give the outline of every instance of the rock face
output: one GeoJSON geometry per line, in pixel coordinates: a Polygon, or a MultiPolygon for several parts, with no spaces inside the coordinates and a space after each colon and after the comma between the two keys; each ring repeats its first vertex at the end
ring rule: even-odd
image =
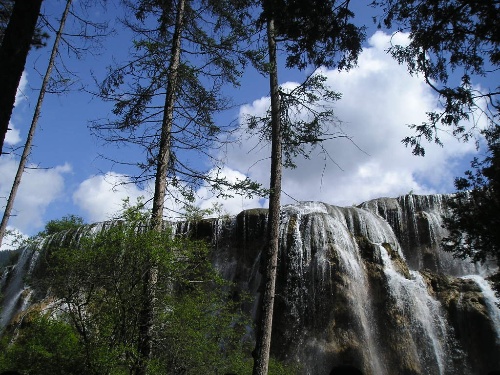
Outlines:
{"type": "MultiPolygon", "coordinates": [[[[282,208],[281,239],[273,335],[272,353],[280,359],[299,362],[303,374],[328,375],[335,368],[350,366],[361,370],[366,375],[468,374],[477,375],[500,369],[500,311],[496,305],[497,300],[482,275],[488,271],[457,259],[439,249],[439,243],[444,233],[441,227],[441,216],[444,212],[446,197],[437,195],[427,196],[408,195],[396,199],[382,198],[364,203],[358,207],[341,208],[322,203],[307,202],[282,208]]],[[[267,210],[248,210],[229,220],[207,220],[188,229],[197,237],[210,239],[214,246],[214,263],[225,277],[235,282],[238,289],[256,295],[255,302],[247,308],[256,316],[260,281],[260,257],[265,244],[267,210]]],[[[7,290],[10,283],[4,282],[3,288],[7,290]]]]}
{"type": "MultiPolygon", "coordinates": [[[[494,296],[486,281],[478,274],[487,271],[468,262],[458,260],[440,250],[439,244],[445,233],[441,226],[447,196],[422,196],[408,195],[396,199],[382,198],[364,203],[358,207],[340,208],[321,203],[310,202],[284,207],[282,211],[281,239],[272,351],[277,358],[299,361],[304,374],[328,375],[335,366],[350,365],[359,368],[366,374],[485,374],[500,367],[500,317],[494,296]]],[[[264,246],[266,212],[253,210],[242,212],[234,222],[214,222],[202,232],[214,239],[216,264],[226,277],[236,282],[240,288],[258,296],[260,253],[264,246]]]]}

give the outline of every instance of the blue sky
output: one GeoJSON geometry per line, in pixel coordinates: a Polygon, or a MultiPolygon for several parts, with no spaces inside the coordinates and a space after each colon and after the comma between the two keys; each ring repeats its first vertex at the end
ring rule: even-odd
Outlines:
{"type": "MultiPolygon", "coordinates": [[[[428,144],[426,157],[416,157],[399,142],[412,131],[405,124],[424,122],[426,112],[436,108],[436,97],[419,77],[412,77],[385,52],[391,40],[390,32],[376,31],[371,22],[372,9],[356,1],[358,19],[368,25],[367,39],[357,67],[348,72],[322,70],[333,89],[342,93],[342,99],[335,104],[336,115],[342,122],[342,129],[352,140],[335,140],[324,144],[331,161],[318,149],[313,150],[310,160],[297,160],[298,168],[285,171],[283,185],[285,204],[297,200],[318,200],[337,205],[350,205],[381,196],[396,196],[408,193],[445,193],[453,191],[453,178],[461,175],[476,152],[474,144],[459,143],[450,137],[443,137],[445,148],[428,144]]],[[[120,156],[122,152],[134,156],[134,150],[105,146],[90,134],[88,127],[90,121],[110,116],[111,106],[88,93],[70,92],[63,95],[46,95],[29,163],[42,169],[30,169],[24,174],[9,227],[31,236],[40,231],[48,220],[71,214],[81,215],[87,222],[107,220],[120,209],[123,198],[128,197],[133,201],[140,196],[151,197],[152,188],[116,184],[125,180],[123,173],[132,173],[101,158],[99,154],[120,156]]],[[[117,34],[106,39],[100,55],[86,55],[82,60],[66,59],[66,63],[90,90],[95,90],[90,73],[101,79],[113,56],[119,62],[130,48],[130,36],[123,35],[114,19],[117,9],[111,2],[106,10],[92,9],[90,15],[94,21],[109,20],[117,29],[117,34]]],[[[30,52],[11,123],[13,129],[8,136],[10,147],[22,146],[28,130],[37,96],[37,89],[49,55],[52,37],[47,48],[30,52]]],[[[224,172],[228,178],[236,179],[247,176],[266,185],[269,179],[269,147],[258,145],[241,124],[237,137],[222,157],[226,160],[224,172]]],[[[249,68],[244,76],[239,89],[230,91],[234,101],[245,104],[230,111],[222,117],[223,121],[236,120],[245,114],[260,114],[269,106],[267,80],[249,68]]],[[[7,197],[17,166],[17,157],[10,155],[0,157],[0,197],[7,197]]],[[[268,206],[265,199],[236,197],[222,202],[226,211],[233,214],[247,208],[268,206]]],[[[303,79],[305,73],[283,69],[280,73],[280,83],[292,86],[303,79]]],[[[203,186],[197,193],[197,204],[205,209],[218,200],[203,186]]],[[[64,6],[62,1],[46,0],[43,13],[58,18],[64,6]]],[[[407,35],[397,34],[391,41],[405,43],[407,35]]]]}

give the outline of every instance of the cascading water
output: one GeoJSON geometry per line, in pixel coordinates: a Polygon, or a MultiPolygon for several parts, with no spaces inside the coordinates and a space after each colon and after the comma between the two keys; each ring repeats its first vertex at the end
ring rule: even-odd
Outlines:
{"type": "MultiPolygon", "coordinates": [[[[318,203],[306,203],[285,207],[283,213],[280,258],[277,289],[278,311],[275,316],[278,326],[275,330],[276,352],[283,358],[293,357],[303,364],[303,374],[326,374],[337,365],[348,364],[362,369],[365,374],[479,374],[488,369],[496,369],[499,365],[498,360],[487,354],[468,354],[457,336],[464,337],[459,321],[469,319],[470,307],[453,310],[456,302],[455,288],[466,287],[464,292],[470,300],[477,301],[477,291],[468,289],[467,285],[453,285],[453,278],[434,279],[431,273],[419,274],[429,264],[437,271],[458,274],[475,269],[439,250],[439,242],[445,233],[441,226],[441,216],[444,212],[443,197],[426,197],[408,196],[395,200],[385,199],[369,202],[370,206],[340,208],[318,203]],[[413,256],[415,268],[408,266],[406,254],[413,256]],[[445,280],[452,289],[446,293],[441,290],[445,280]],[[410,254],[420,250],[425,254],[410,254]]],[[[500,326],[493,318],[484,317],[479,330],[494,330],[500,326]]],[[[500,349],[494,342],[492,351],[500,349]]]]}
{"type": "MultiPolygon", "coordinates": [[[[367,202],[357,207],[340,208],[321,203],[304,203],[283,207],[280,237],[280,248],[272,345],[272,352],[276,357],[299,364],[302,374],[327,375],[337,366],[347,365],[361,369],[365,375],[414,375],[441,374],[481,375],[500,368],[500,311],[496,305],[496,299],[487,281],[477,274],[478,268],[466,262],[455,259],[440,250],[439,244],[445,233],[441,226],[441,217],[445,212],[445,196],[419,196],[410,195],[394,199],[384,198],[367,202]]],[[[224,277],[234,282],[236,288],[258,297],[261,278],[260,258],[265,245],[267,214],[266,210],[248,210],[229,220],[213,220],[176,227],[175,234],[188,231],[201,238],[209,238],[214,246],[213,262],[224,277]]],[[[21,306],[19,296],[29,294],[23,279],[33,263],[33,251],[25,251],[14,268],[3,276],[3,313],[0,327],[5,326],[21,306]]],[[[257,299],[245,307],[255,315],[257,299]]]]}
{"type": "Polygon", "coordinates": [[[500,299],[496,297],[494,292],[488,282],[482,277],[478,275],[469,275],[462,278],[469,279],[474,281],[479,287],[485,300],[486,307],[489,313],[489,316],[492,321],[496,334],[496,341],[500,346],[500,299]]]}
{"type": "Polygon", "coordinates": [[[424,373],[431,374],[446,374],[446,368],[448,327],[440,303],[430,296],[426,285],[421,275],[415,271],[410,271],[411,278],[407,278],[396,270],[390,257],[384,246],[381,243],[378,247],[384,267],[384,272],[387,277],[389,292],[399,310],[412,324],[408,327],[401,327],[402,331],[408,329],[411,337],[412,351],[416,356],[424,373]]]}
{"type": "MultiPolygon", "coordinates": [[[[278,287],[278,293],[287,297],[282,301],[280,311],[286,310],[285,320],[291,327],[291,332],[301,332],[304,326],[315,325],[315,322],[307,323],[307,314],[321,311],[322,307],[315,303],[315,298],[328,297],[321,294],[327,288],[333,273],[342,280],[345,302],[349,306],[350,316],[349,323],[354,332],[345,329],[341,329],[356,344],[359,358],[364,360],[363,366],[376,373],[383,373],[383,368],[372,328],[374,323],[370,321],[372,315],[368,290],[368,285],[359,250],[348,229],[342,213],[338,211],[335,215],[328,214],[324,205],[310,203],[300,207],[289,207],[284,211],[281,229],[281,259],[286,258],[282,263],[280,273],[284,274],[278,287]],[[336,260],[331,258],[333,248],[335,252],[336,260]],[[307,285],[310,280],[314,279],[314,285],[307,285]]],[[[319,351],[328,338],[320,340],[308,338],[299,334],[289,337],[295,347],[316,347],[319,351]]],[[[335,303],[335,291],[329,290],[330,301],[324,301],[325,306],[335,303]]],[[[341,346],[341,342],[337,340],[336,345],[341,346]]],[[[322,371],[316,368],[310,371],[322,371]]]]}
{"type": "Polygon", "coordinates": [[[25,277],[32,272],[38,258],[38,254],[36,251],[25,249],[21,254],[17,263],[10,269],[5,271],[2,280],[1,290],[3,299],[2,308],[0,311],[0,335],[6,326],[18,312],[25,308],[29,301],[31,294],[29,289],[25,283],[25,277]]]}

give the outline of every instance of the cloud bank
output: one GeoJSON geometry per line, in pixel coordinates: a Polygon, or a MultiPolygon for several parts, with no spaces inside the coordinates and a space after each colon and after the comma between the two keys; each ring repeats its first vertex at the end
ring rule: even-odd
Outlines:
{"type": "MultiPolygon", "coordinates": [[[[23,175],[15,200],[12,215],[9,221],[9,226],[14,227],[23,232],[30,233],[37,229],[43,227],[44,221],[43,216],[49,205],[62,198],[65,186],[64,175],[71,172],[71,166],[67,163],[50,169],[37,169],[32,165],[27,167],[23,175]]],[[[8,155],[4,155],[0,160],[0,196],[2,200],[2,207],[6,204],[18,166],[18,162],[8,155]]]]}
{"type": "MultiPolygon", "coordinates": [[[[341,120],[341,130],[350,137],[325,141],[323,149],[318,147],[312,151],[310,160],[296,159],[297,169],[283,171],[283,203],[290,203],[296,200],[318,200],[339,205],[349,205],[382,196],[397,196],[411,191],[422,194],[453,191],[454,168],[462,158],[474,151],[474,145],[461,143],[444,136],[445,148],[429,143],[425,157],[416,157],[400,141],[413,132],[405,125],[425,121],[427,112],[435,109],[436,97],[422,79],[408,74],[405,67],[399,65],[385,52],[391,40],[391,36],[379,31],[373,35],[359,57],[358,66],[350,71],[322,70],[332,89],[342,94],[342,99],[335,103],[336,117],[341,120]]],[[[225,154],[226,165],[222,172],[230,180],[242,179],[247,176],[265,186],[269,186],[269,166],[270,146],[260,144],[257,137],[250,135],[242,120],[239,139],[225,154]]],[[[88,212],[91,220],[103,220],[109,217],[110,212],[115,212],[122,198],[129,195],[133,198],[140,195],[151,196],[133,187],[110,190],[116,183],[117,175],[107,174],[106,176],[94,177],[83,182],[74,197],[77,204],[88,212]]],[[[226,211],[233,214],[247,208],[265,206],[267,201],[258,198],[248,199],[238,196],[224,201],[211,194],[208,188],[204,187],[198,191],[197,204],[202,208],[209,208],[215,202],[223,203],[226,211]]],[[[263,115],[269,106],[269,97],[262,97],[240,108],[240,120],[247,115],[263,115]]],[[[407,34],[397,34],[392,37],[393,42],[403,44],[407,42],[407,34]]],[[[294,82],[282,83],[293,88],[294,82]]]]}
{"type": "MultiPolygon", "coordinates": [[[[349,138],[342,138],[326,141],[323,148],[314,149],[309,160],[297,159],[297,169],[283,171],[283,199],[285,203],[295,200],[319,200],[339,205],[348,205],[383,196],[397,196],[411,191],[422,194],[449,191],[453,189],[454,167],[464,156],[475,151],[474,144],[460,143],[450,137],[442,136],[445,148],[432,144],[426,145],[426,157],[416,157],[400,141],[413,132],[406,125],[426,121],[426,113],[435,109],[436,97],[422,79],[408,74],[405,67],[399,65],[385,52],[391,40],[391,36],[379,31],[369,39],[369,44],[360,55],[357,67],[347,72],[339,72],[335,70],[322,70],[333,90],[342,93],[342,98],[334,106],[337,118],[342,122],[340,128],[349,138]]],[[[243,124],[241,135],[245,140],[227,154],[228,167],[246,174],[265,185],[269,185],[269,147],[260,145],[255,137],[244,136],[248,133],[243,124]]],[[[269,107],[269,98],[265,97],[256,100],[252,103],[241,108],[240,116],[261,114],[269,107]]],[[[401,44],[407,43],[407,34],[396,34],[391,41],[401,44]]]]}
{"type": "MultiPolygon", "coordinates": [[[[20,103],[21,103],[27,99],[26,92],[27,84],[28,86],[27,73],[23,72],[16,94],[14,106],[18,107],[20,103]]],[[[9,123],[9,129],[5,136],[5,144],[13,146],[21,142],[20,132],[11,120],[9,123]]],[[[15,117],[15,115],[11,117],[15,117]]]]}
{"type": "Polygon", "coordinates": [[[74,193],[73,198],[74,203],[82,209],[86,214],[88,221],[95,222],[108,220],[116,216],[122,209],[125,198],[129,200],[130,204],[134,204],[141,197],[148,198],[152,195],[147,190],[143,190],[134,185],[129,178],[121,174],[112,172],[105,173],[107,174],[93,176],[82,182],[74,193]]]}
{"type": "MultiPolygon", "coordinates": [[[[335,103],[336,117],[341,120],[340,128],[349,138],[334,139],[324,143],[324,147],[314,149],[309,160],[296,159],[297,169],[284,171],[283,186],[283,203],[290,203],[296,200],[317,200],[339,205],[349,205],[382,196],[397,196],[411,191],[421,194],[452,191],[456,168],[463,160],[469,160],[475,150],[473,144],[459,143],[450,137],[442,136],[445,147],[430,144],[426,146],[426,157],[416,157],[401,143],[401,139],[413,133],[406,124],[420,123],[426,120],[426,112],[434,110],[436,105],[436,96],[421,78],[408,75],[405,66],[399,66],[386,52],[392,37],[379,31],[373,35],[359,57],[358,66],[347,72],[322,70],[332,89],[342,94],[342,99],[335,103]]],[[[144,189],[122,182],[130,182],[126,177],[117,173],[109,172],[103,175],[91,177],[83,181],[73,195],[73,201],[86,215],[88,221],[101,221],[111,218],[121,209],[124,198],[129,197],[132,204],[140,195],[148,199],[153,195],[151,186],[144,189]]],[[[221,172],[230,180],[242,179],[247,176],[265,186],[269,185],[269,146],[260,144],[257,137],[250,136],[242,120],[238,139],[224,156],[226,164],[221,172]]],[[[214,196],[206,186],[198,190],[196,204],[203,208],[210,208],[214,202],[223,203],[226,212],[233,214],[247,208],[267,206],[266,200],[257,198],[247,199],[239,196],[226,200],[214,196]]],[[[263,114],[269,106],[269,97],[263,96],[240,108],[240,119],[249,114],[263,114]]],[[[391,41],[403,44],[407,42],[407,34],[396,34],[391,41]]],[[[170,202],[169,207],[177,212],[180,208],[170,202]]],[[[294,82],[281,83],[293,88],[294,82]]]]}

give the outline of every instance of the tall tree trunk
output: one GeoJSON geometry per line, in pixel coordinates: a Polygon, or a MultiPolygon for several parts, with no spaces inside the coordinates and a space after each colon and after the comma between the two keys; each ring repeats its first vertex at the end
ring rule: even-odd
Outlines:
{"type": "Polygon", "coordinates": [[[268,372],[273,318],[273,314],[279,245],[280,205],[282,170],[282,142],[280,112],[280,104],[276,50],[276,39],[274,21],[272,16],[267,22],[267,30],[270,72],[269,71],[271,98],[271,115],[272,137],[270,190],[268,229],[268,243],[265,261],[264,289],[261,301],[261,314],[258,329],[256,347],[254,353],[255,357],[254,362],[253,375],[264,375],[268,372]]]}
{"type": "Polygon", "coordinates": [[[1,89],[0,102],[0,156],[2,152],[6,134],[8,130],[8,126],[14,106],[17,89],[23,72],[38,18],[41,8],[42,0],[16,0],[14,6],[0,49],[0,85],[1,89]]]}
{"type": "Polygon", "coordinates": [[[167,89],[164,107],[164,113],[162,125],[159,151],[157,158],[157,164],[155,180],[155,187],[152,212],[152,221],[153,229],[161,230],[162,226],[164,206],[164,202],[166,194],[167,174],[170,160],[171,144],[171,136],[175,99],[176,101],[176,94],[180,61],[182,33],[184,26],[184,16],[186,0],[179,0],[177,11],[175,28],[172,41],[171,58],[169,65],[169,70],[167,80],[167,89]]]}
{"type": "Polygon", "coordinates": [[[66,20],[73,0],[67,0],[66,6],[61,18],[59,28],[53,46],[47,69],[43,80],[31,124],[21,157],[14,181],[11,190],[4,212],[0,226],[0,248],[4,237],[8,222],[10,218],[17,191],[19,187],[23,173],[31,151],[32,143],[35,132],[40,115],[43,102],[49,80],[55,63],[60,41],[65,25],[66,20]]]}
{"type": "MultiPolygon", "coordinates": [[[[185,8],[186,0],[179,0],[177,8],[176,21],[172,42],[171,57],[169,64],[169,70],[167,80],[166,96],[164,106],[159,152],[158,151],[152,214],[152,221],[151,226],[152,230],[162,231],[163,221],[164,202],[166,194],[167,180],[167,175],[170,159],[171,134],[177,86],[180,61],[182,33],[183,32],[185,8]]],[[[158,275],[158,271],[156,259],[151,258],[150,263],[145,275],[144,286],[144,299],[141,311],[139,333],[139,362],[135,372],[136,375],[146,375],[148,363],[151,358],[154,327],[154,308],[156,295],[155,291],[158,275]]]]}

